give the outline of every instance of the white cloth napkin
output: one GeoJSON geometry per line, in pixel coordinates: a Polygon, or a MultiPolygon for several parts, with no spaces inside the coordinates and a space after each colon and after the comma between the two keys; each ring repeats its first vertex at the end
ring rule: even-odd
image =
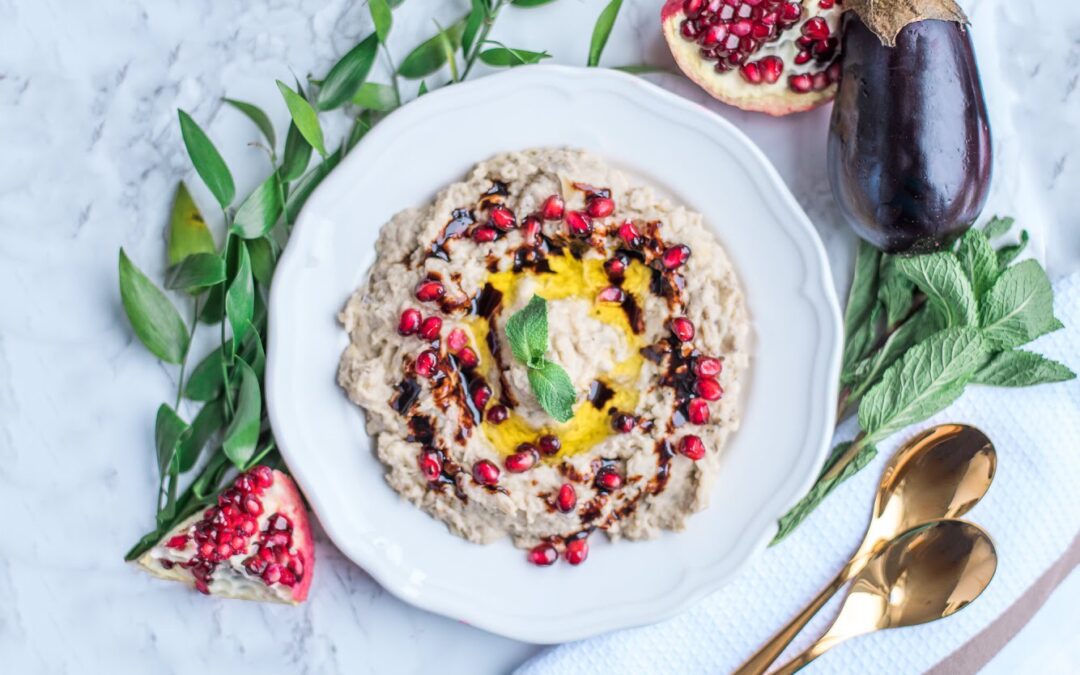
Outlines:
{"type": "MultiPolygon", "coordinates": [[[[828,582],[861,541],[882,467],[904,439],[936,422],[961,422],[978,426],[992,439],[998,452],[998,473],[987,495],[967,516],[993,536],[1000,559],[996,575],[980,599],[954,616],[927,625],[883,632],[843,643],[813,663],[807,672],[856,673],[922,673],[998,618],[1070,545],[1080,526],[1080,381],[1075,381],[1016,390],[970,386],[961,399],[944,412],[883,442],[873,463],[835,491],[809,519],[782,543],[767,550],[724,588],[676,618],[654,626],[626,630],[546,650],[517,670],[518,675],[547,673],[597,675],[608,673],[726,673],[737,667],[808,602],[828,582]]],[[[1074,371],[1080,368],[1080,273],[1055,284],[1056,312],[1067,328],[1042,338],[1026,348],[1068,364],[1074,371]]],[[[839,595],[809,625],[778,663],[798,653],[824,632],[839,607],[839,595]]],[[[839,432],[838,440],[851,438],[851,427],[839,432]]]]}

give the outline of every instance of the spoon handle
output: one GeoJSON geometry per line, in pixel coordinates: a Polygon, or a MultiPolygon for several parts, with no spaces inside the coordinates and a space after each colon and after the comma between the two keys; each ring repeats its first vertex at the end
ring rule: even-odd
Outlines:
{"type": "Polygon", "coordinates": [[[783,628],[778,632],[735,672],[735,675],[762,675],[813,617],[827,602],[853,575],[850,563],[797,615],[783,628]]]}
{"type": "Polygon", "coordinates": [[[772,675],[791,675],[801,669],[833,647],[845,640],[847,636],[832,635],[828,633],[803,652],[786,664],[776,670],[772,675]]]}

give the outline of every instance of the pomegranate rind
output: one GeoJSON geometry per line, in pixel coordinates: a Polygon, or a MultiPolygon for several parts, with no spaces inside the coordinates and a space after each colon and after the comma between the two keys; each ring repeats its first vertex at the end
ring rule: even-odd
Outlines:
{"type": "MultiPolygon", "coordinates": [[[[268,586],[260,579],[245,572],[242,564],[249,554],[238,554],[220,563],[215,570],[208,592],[213,596],[265,602],[269,601],[295,605],[306,601],[312,580],[315,562],[314,540],[303,500],[294,482],[284,473],[273,470],[273,483],[262,493],[263,513],[257,518],[260,532],[273,514],[285,515],[292,523],[292,549],[303,555],[304,571],[302,578],[292,587],[277,583],[268,586]]],[[[152,548],[134,562],[137,566],[154,576],[166,580],[177,581],[195,589],[195,578],[189,570],[176,563],[167,568],[161,561],[179,562],[190,558],[193,545],[189,543],[187,549],[176,551],[167,547],[166,542],[179,535],[189,535],[196,524],[203,519],[203,512],[199,511],[172,529],[152,548]]]]}
{"type": "MultiPolygon", "coordinates": [[[[785,60],[785,72],[775,84],[752,84],[745,81],[736,69],[723,73],[714,71],[713,62],[700,57],[698,44],[686,39],[680,34],[680,23],[686,16],[683,10],[683,0],[667,0],[661,11],[662,31],[666,42],[678,67],[688,78],[717,100],[744,110],[778,116],[808,111],[834,100],[839,84],[834,82],[823,89],[804,93],[793,92],[787,85],[790,66],[785,60]]],[[[842,10],[807,15],[804,20],[816,16],[827,16],[831,28],[838,34],[839,18],[842,10]]],[[[768,53],[763,51],[756,54],[752,60],[757,60],[768,53]]]]}

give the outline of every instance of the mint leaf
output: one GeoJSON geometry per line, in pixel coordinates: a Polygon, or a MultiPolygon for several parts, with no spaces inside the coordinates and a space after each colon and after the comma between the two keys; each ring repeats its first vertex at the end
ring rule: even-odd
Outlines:
{"type": "Polygon", "coordinates": [[[561,366],[541,358],[535,366],[530,364],[528,372],[528,379],[535,395],[542,408],[552,417],[560,422],[565,422],[573,417],[572,407],[576,400],[576,394],[572,383],[567,373],[561,366]]]}
{"type": "Polygon", "coordinates": [[[547,301],[542,297],[534,295],[526,306],[515,314],[507,321],[505,329],[514,357],[521,363],[534,367],[543,359],[548,347],[547,301]]]}
{"type": "Polygon", "coordinates": [[[915,287],[911,280],[899,272],[896,266],[896,257],[887,255],[883,255],[881,259],[877,296],[879,301],[884,305],[887,326],[891,329],[908,315],[914,302],[915,287]]]}
{"type": "Polygon", "coordinates": [[[1005,350],[1022,345],[1046,333],[1059,329],[1063,325],[1053,316],[1053,297],[1050,283],[1043,268],[1035,260],[1027,260],[1005,270],[986,295],[981,305],[981,323],[985,337],[992,347],[998,350],[1005,350]]]}
{"type": "Polygon", "coordinates": [[[1013,227],[1015,220],[1010,217],[1003,217],[995,216],[983,226],[983,230],[987,238],[991,240],[1003,235],[1009,231],[1013,227]]]}
{"type": "Polygon", "coordinates": [[[780,519],[778,532],[770,543],[770,547],[780,542],[808,517],[811,512],[838,486],[863,468],[877,455],[877,448],[872,444],[865,445],[834,479],[822,479],[851,445],[851,442],[844,442],[835,447],[822,470],[818,481],[805,496],[780,519]]]}
{"type": "Polygon", "coordinates": [[[943,409],[960,396],[966,383],[985,362],[988,356],[986,343],[978,329],[970,327],[948,329],[936,333],[908,350],[904,356],[884,373],[880,382],[867,392],[859,407],[858,422],[872,443],[885,438],[901,428],[920,421],[943,409]]]}
{"type": "Polygon", "coordinates": [[[962,326],[977,325],[977,307],[973,290],[956,256],[948,252],[940,252],[932,254],[897,259],[895,263],[898,271],[912,281],[928,297],[930,304],[946,317],[948,326],[962,326]]]}
{"type": "Polygon", "coordinates": [[[1004,387],[1021,387],[1072,380],[1077,375],[1065,365],[1036,353],[1019,350],[1001,352],[975,374],[972,383],[1004,387]]]}
{"type": "Polygon", "coordinates": [[[866,349],[871,345],[876,329],[872,315],[877,307],[877,284],[880,253],[870,245],[860,240],[851,284],[844,316],[844,324],[846,339],[844,348],[842,372],[847,373],[854,364],[865,355],[866,349]]]}
{"type": "Polygon", "coordinates": [[[909,349],[932,334],[944,328],[944,320],[940,314],[924,307],[919,310],[893,332],[879,350],[856,365],[853,372],[854,381],[860,382],[859,389],[863,391],[869,389],[883,372],[899,359],[909,349]]]}
{"type": "Polygon", "coordinates": [[[1023,252],[1029,241],[1029,234],[1027,230],[1022,230],[1020,236],[1020,240],[1018,244],[1005,246],[998,250],[997,255],[997,261],[1000,268],[1004,269],[1023,252]]]}
{"type": "Polygon", "coordinates": [[[970,283],[977,300],[982,298],[999,276],[999,266],[996,254],[991,246],[985,233],[975,229],[969,229],[962,237],[959,242],[956,254],[962,268],[970,283]]]}

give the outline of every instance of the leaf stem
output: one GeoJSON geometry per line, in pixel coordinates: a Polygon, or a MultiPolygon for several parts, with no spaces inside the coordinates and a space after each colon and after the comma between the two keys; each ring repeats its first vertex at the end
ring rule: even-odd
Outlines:
{"type": "Polygon", "coordinates": [[[483,26],[480,31],[472,46],[471,53],[466,55],[466,64],[461,76],[461,80],[466,79],[471,71],[476,61],[482,46],[485,42],[492,29],[501,9],[504,5],[506,0],[497,0],[489,15],[484,20],[483,26]]]}
{"type": "Polygon", "coordinates": [[[177,385],[177,389],[173,408],[178,410],[184,387],[186,368],[191,346],[197,331],[199,321],[198,320],[200,308],[199,297],[195,297],[194,307],[188,343],[181,361],[177,385]]]}
{"type": "Polygon", "coordinates": [[[394,90],[398,107],[402,104],[402,98],[400,89],[399,78],[396,65],[389,49],[385,43],[382,43],[382,48],[390,69],[391,75],[391,83],[394,90]]]}
{"type": "Polygon", "coordinates": [[[818,482],[836,479],[853,459],[858,456],[868,442],[867,436],[864,431],[860,431],[846,450],[833,464],[826,473],[819,477],[818,482]]]}

